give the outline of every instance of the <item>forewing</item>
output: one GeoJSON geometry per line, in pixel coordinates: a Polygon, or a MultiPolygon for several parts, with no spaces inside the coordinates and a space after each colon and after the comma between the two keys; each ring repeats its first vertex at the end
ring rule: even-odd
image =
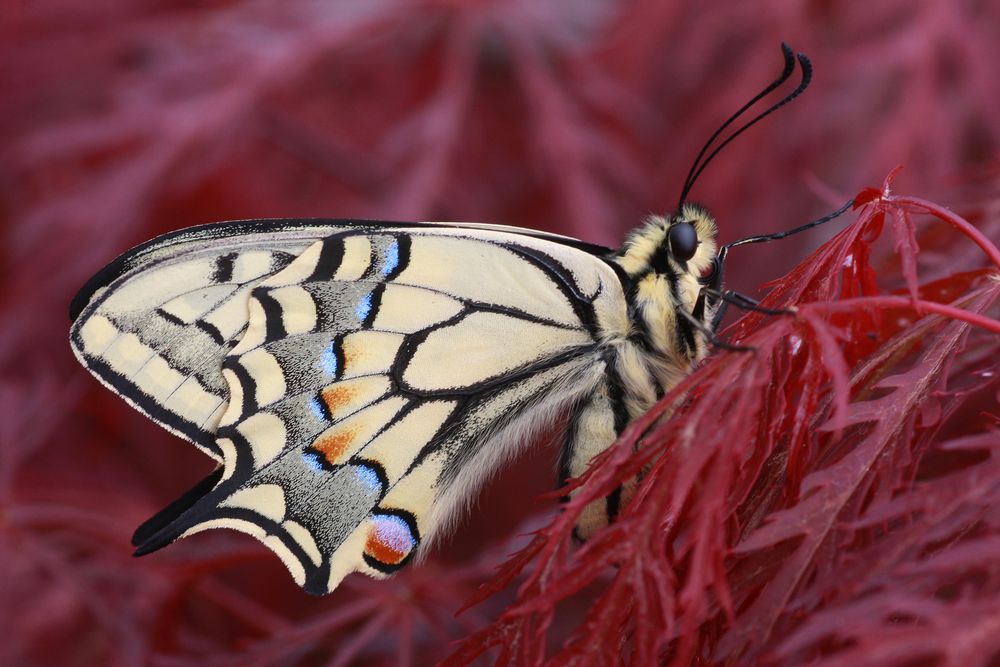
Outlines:
{"type": "Polygon", "coordinates": [[[227,222],[194,227],[162,235],[123,254],[97,273],[77,294],[70,307],[72,349],[83,365],[111,390],[166,429],[190,441],[218,461],[223,458],[215,443],[215,428],[228,403],[228,386],[220,373],[223,358],[244,333],[248,319],[249,290],[284,267],[317,240],[346,229],[358,234],[370,230],[466,230],[472,234],[494,232],[509,237],[535,237],[593,254],[606,254],[606,249],[561,236],[512,227],[455,223],[399,223],[369,220],[312,219],[271,219],[227,222]]]}
{"type": "Polygon", "coordinates": [[[552,242],[488,230],[383,227],[377,230],[347,229],[312,245],[287,267],[260,283],[251,294],[246,332],[224,360],[221,370],[232,398],[218,428],[216,446],[224,458],[221,473],[194,493],[202,498],[173,506],[137,533],[145,553],[180,537],[212,527],[230,527],[253,535],[279,554],[297,582],[316,594],[331,591],[346,574],[355,570],[382,577],[410,561],[468,499],[482,477],[493,469],[540,424],[602,383],[605,372],[596,341],[603,317],[624,317],[624,300],[613,271],[590,254],[552,242]]]}
{"type": "Polygon", "coordinates": [[[330,226],[315,225],[289,226],[281,229],[250,223],[208,226],[160,237],[121,256],[96,275],[75,298],[71,308],[71,345],[77,357],[101,382],[160,425],[189,440],[217,460],[223,458],[215,443],[216,426],[228,403],[229,389],[221,374],[222,360],[246,329],[249,292],[264,279],[286,267],[313,242],[332,231],[330,226]]]}

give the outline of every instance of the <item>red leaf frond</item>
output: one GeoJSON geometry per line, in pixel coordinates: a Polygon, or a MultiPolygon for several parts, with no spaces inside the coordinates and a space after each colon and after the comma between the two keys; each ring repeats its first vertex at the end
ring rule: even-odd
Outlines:
{"type": "MultiPolygon", "coordinates": [[[[858,218],[773,286],[763,305],[794,310],[792,315],[776,317],[751,312],[728,330],[732,340],[755,351],[717,353],[677,386],[572,483],[577,493],[482,592],[493,594],[523,575],[515,599],[492,623],[462,642],[445,664],[466,665],[492,648],[500,649],[498,664],[553,665],[655,664],[786,662],[830,656],[830,664],[848,664],[878,634],[885,656],[924,657],[930,641],[910,642],[929,626],[954,631],[959,627],[941,613],[953,606],[965,618],[996,604],[994,599],[961,587],[976,576],[954,573],[987,566],[986,554],[1000,539],[1000,523],[984,520],[985,508],[997,509],[996,440],[982,433],[939,445],[966,408],[997,387],[994,356],[1000,352],[1000,322],[986,314],[1000,295],[996,271],[968,272],[920,286],[913,212],[928,213],[962,231],[994,258],[996,249],[965,220],[928,202],[889,194],[888,186],[861,192],[858,218]],[[586,505],[631,482],[636,491],[615,522],[578,548],[570,548],[572,529],[586,505]],[[879,286],[869,257],[888,215],[902,269],[894,285],[879,286]],[[595,596],[588,613],[553,645],[557,605],[586,592],[595,596]],[[939,597],[941,586],[957,586],[948,601],[939,597]],[[867,619],[844,630],[843,620],[860,615],[867,619]],[[909,297],[886,293],[903,285],[909,297]]],[[[941,653],[949,665],[972,653],[965,647],[941,653]]],[[[966,631],[977,649],[994,640],[975,640],[984,622],[966,631]]],[[[1000,590],[1000,570],[991,569],[988,584],[1000,590]]]]}

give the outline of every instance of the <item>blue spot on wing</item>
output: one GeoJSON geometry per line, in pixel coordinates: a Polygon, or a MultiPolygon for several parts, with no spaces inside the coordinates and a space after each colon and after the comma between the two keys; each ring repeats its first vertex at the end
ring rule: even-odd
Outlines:
{"type": "Polygon", "coordinates": [[[326,421],[326,416],[323,407],[318,398],[314,396],[309,402],[309,406],[311,410],[318,420],[322,421],[326,421]]]}
{"type": "Polygon", "coordinates": [[[391,245],[386,249],[383,261],[383,265],[381,271],[383,277],[386,277],[399,266],[399,246],[398,241],[394,239],[391,245]]]}
{"type": "Polygon", "coordinates": [[[302,457],[307,466],[318,472],[324,472],[327,470],[324,466],[321,453],[308,449],[303,452],[302,457]]]}
{"type": "Polygon", "coordinates": [[[364,322],[370,313],[372,306],[372,294],[370,293],[359,301],[356,307],[356,313],[359,320],[364,322]]]}
{"type": "Polygon", "coordinates": [[[355,472],[359,481],[373,493],[380,494],[383,489],[382,481],[376,471],[371,467],[364,465],[355,465],[355,472]]]}
{"type": "Polygon", "coordinates": [[[327,349],[322,353],[320,361],[318,365],[320,369],[330,376],[336,376],[338,369],[338,361],[335,347],[337,342],[331,341],[327,349]]]}
{"type": "Polygon", "coordinates": [[[402,518],[392,515],[377,515],[372,518],[379,539],[383,544],[394,549],[402,554],[406,554],[416,546],[416,540],[409,526],[402,518]]]}

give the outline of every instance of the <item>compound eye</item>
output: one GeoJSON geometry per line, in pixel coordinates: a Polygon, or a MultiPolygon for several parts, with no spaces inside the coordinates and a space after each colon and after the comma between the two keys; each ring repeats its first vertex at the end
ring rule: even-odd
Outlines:
{"type": "Polygon", "coordinates": [[[685,262],[691,259],[695,254],[698,244],[698,237],[693,225],[687,222],[679,222],[671,226],[668,233],[668,240],[671,253],[677,260],[685,262]]]}

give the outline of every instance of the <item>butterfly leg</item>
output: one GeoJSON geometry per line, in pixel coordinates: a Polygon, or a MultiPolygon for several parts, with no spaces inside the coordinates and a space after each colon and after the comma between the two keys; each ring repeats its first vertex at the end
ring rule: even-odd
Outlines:
{"type": "Polygon", "coordinates": [[[732,305],[745,310],[771,315],[787,315],[794,314],[794,310],[786,309],[771,309],[760,307],[756,300],[733,290],[720,290],[710,285],[704,285],[701,289],[692,314],[681,310],[682,315],[688,319],[695,328],[699,329],[714,346],[733,351],[753,351],[751,347],[731,345],[720,340],[715,334],[723,319],[728,306],[732,305]],[[713,315],[710,324],[705,324],[705,311],[708,304],[708,297],[712,297],[716,301],[722,303],[713,315]]]}
{"type": "Polygon", "coordinates": [[[714,347],[730,351],[739,352],[756,352],[756,348],[748,346],[733,345],[718,338],[715,332],[715,327],[707,325],[701,320],[681,308],[677,310],[683,317],[687,319],[692,326],[699,330],[714,347]]]}
{"type": "Polygon", "coordinates": [[[719,290],[709,286],[703,286],[699,296],[699,300],[706,294],[723,302],[723,306],[716,313],[713,318],[711,327],[713,331],[717,330],[724,314],[724,306],[731,305],[749,311],[775,316],[795,314],[792,309],[770,309],[759,306],[759,302],[751,297],[732,290],[719,290]]]}

